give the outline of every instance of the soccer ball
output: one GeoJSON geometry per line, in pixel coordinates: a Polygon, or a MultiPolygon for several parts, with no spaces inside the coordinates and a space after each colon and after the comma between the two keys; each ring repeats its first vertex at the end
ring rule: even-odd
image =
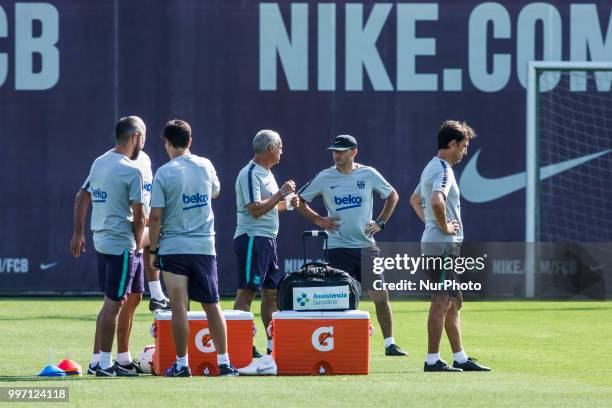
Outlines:
{"type": "Polygon", "coordinates": [[[139,354],[139,361],[140,367],[145,374],[152,374],[153,368],[153,360],[156,348],[155,345],[149,345],[144,347],[144,348],[139,354]]]}

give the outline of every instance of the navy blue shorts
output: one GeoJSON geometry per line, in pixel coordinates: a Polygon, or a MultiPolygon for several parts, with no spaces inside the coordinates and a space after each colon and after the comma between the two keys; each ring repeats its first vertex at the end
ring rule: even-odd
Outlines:
{"type": "Polygon", "coordinates": [[[242,234],[234,239],[234,251],[237,257],[239,281],[239,289],[249,289],[257,291],[261,287],[268,289],[277,289],[281,279],[281,274],[278,265],[277,246],[276,239],[258,236],[250,237],[246,234],[242,234]]]}
{"type": "MultiPolygon", "coordinates": [[[[425,275],[431,286],[432,284],[441,285],[448,281],[455,282],[460,285],[461,281],[459,275],[452,269],[446,267],[446,260],[449,258],[455,258],[458,256],[445,254],[441,256],[430,256],[440,260],[439,265],[435,265],[436,267],[431,270],[425,270],[425,275]]],[[[461,290],[452,288],[449,283],[448,289],[440,288],[433,289],[429,291],[432,295],[445,295],[451,298],[461,300],[463,299],[461,290]]]]}
{"type": "Polygon", "coordinates": [[[136,263],[135,268],[135,274],[131,285],[128,289],[128,293],[131,294],[139,293],[143,293],[145,288],[145,273],[144,258],[143,253],[135,253],[135,260],[136,263]]]}
{"type": "Polygon", "coordinates": [[[330,265],[334,268],[342,270],[346,272],[359,282],[361,283],[363,272],[370,274],[373,274],[373,259],[380,256],[380,251],[378,247],[374,246],[373,247],[359,248],[330,248],[328,251],[328,260],[330,265]]]}
{"type": "Polygon", "coordinates": [[[159,264],[161,270],[188,277],[188,290],[189,298],[197,302],[210,304],[219,302],[218,283],[217,266],[216,257],[212,255],[194,254],[169,254],[169,255],[159,255],[159,264]]]}
{"type": "Polygon", "coordinates": [[[100,290],[104,292],[106,297],[114,301],[122,301],[128,293],[138,293],[129,291],[134,288],[134,279],[140,264],[142,264],[142,254],[136,254],[132,251],[127,250],[121,255],[110,255],[97,252],[98,273],[100,290]]]}

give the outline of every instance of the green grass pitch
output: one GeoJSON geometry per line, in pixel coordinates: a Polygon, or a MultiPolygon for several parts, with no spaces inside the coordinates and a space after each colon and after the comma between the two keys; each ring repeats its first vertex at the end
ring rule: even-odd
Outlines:
{"type": "MultiPolygon", "coordinates": [[[[0,299],[0,387],[69,386],[71,405],[94,406],[242,406],[282,407],[367,406],[373,407],[404,406],[452,407],[547,406],[555,407],[612,406],[612,302],[465,302],[462,316],[465,350],[495,370],[489,373],[423,373],[422,369],[426,348],[426,323],[428,302],[393,302],[396,341],[411,354],[407,358],[385,357],[382,339],[378,325],[371,340],[370,374],[366,376],[211,378],[171,379],[149,376],[125,379],[102,379],[89,376],[62,380],[39,380],[34,376],[47,362],[48,348],[53,349],[56,362],[69,354],[85,367],[89,360],[95,317],[100,305],[100,299],[0,299]]],[[[131,347],[134,358],[144,345],[154,343],[148,332],[152,317],[143,301],[136,316],[132,336],[131,347]]],[[[265,336],[257,315],[259,332],[255,340],[259,350],[265,350],[265,336]]],[[[440,352],[447,361],[453,360],[445,338],[440,352]]],[[[374,316],[373,303],[363,301],[359,307],[374,316]]],[[[231,300],[223,300],[223,308],[231,308],[231,300]]],[[[257,311],[260,305],[255,303],[253,311],[257,311]]]]}

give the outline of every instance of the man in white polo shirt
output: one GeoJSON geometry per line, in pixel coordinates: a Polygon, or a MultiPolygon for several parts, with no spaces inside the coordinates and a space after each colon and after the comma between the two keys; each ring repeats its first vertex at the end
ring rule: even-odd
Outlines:
{"type": "MultiPolygon", "coordinates": [[[[239,172],[235,185],[237,212],[237,225],[234,237],[234,249],[237,259],[239,284],[234,306],[236,310],[250,311],[251,304],[257,292],[261,287],[261,315],[265,331],[272,319],[272,313],[276,311],[277,288],[282,276],[278,266],[277,244],[276,240],[279,227],[279,213],[286,210],[285,198],[295,190],[295,184],[293,180],[286,181],[280,190],[270,169],[280,162],[283,147],[280,135],[273,130],[260,130],[253,139],[254,158],[239,172]]],[[[268,355],[272,350],[272,341],[268,335],[268,355]]],[[[262,357],[254,346],[253,358],[262,357]]],[[[293,206],[300,205],[296,196],[293,200],[293,206]]]]}

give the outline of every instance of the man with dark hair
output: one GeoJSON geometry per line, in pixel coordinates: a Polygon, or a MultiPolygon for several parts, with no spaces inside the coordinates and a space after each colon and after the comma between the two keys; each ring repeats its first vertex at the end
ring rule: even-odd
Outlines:
{"type": "MultiPolygon", "coordinates": [[[[253,139],[254,158],[239,172],[235,185],[237,212],[237,225],[234,237],[234,250],[237,258],[239,285],[233,309],[249,311],[257,292],[261,287],[261,315],[265,331],[272,319],[272,313],[276,311],[277,288],[282,276],[279,270],[276,239],[279,227],[279,213],[287,209],[285,198],[295,190],[295,184],[293,180],[286,181],[280,190],[270,169],[280,162],[283,147],[280,135],[273,130],[260,130],[253,139]]],[[[268,355],[272,350],[272,341],[268,336],[268,355]]],[[[254,345],[253,358],[261,357],[254,345]]],[[[271,361],[265,367],[272,367],[271,361]]],[[[294,200],[294,207],[299,204],[294,200]]],[[[269,358],[263,360],[264,365],[269,358]]]]}
{"type": "Polygon", "coordinates": [[[94,343],[94,353],[87,372],[99,376],[128,376],[137,375],[134,365],[129,357],[128,344],[133,314],[142,296],[143,286],[142,269],[138,268],[142,261],[142,254],[138,252],[142,245],[142,238],[145,226],[143,180],[141,172],[133,160],[138,158],[146,130],[144,123],[140,118],[133,116],[120,119],[115,128],[116,147],[96,159],[91,168],[89,176],[76,196],[74,233],[71,242],[71,252],[77,258],[85,247],[84,226],[89,203],[93,204],[91,223],[95,246],[98,256],[98,271],[101,289],[105,294],[104,302],[97,319],[94,343]],[[116,330],[118,335],[118,362],[113,365],[111,356],[113,341],[116,330]],[[121,330],[118,330],[117,320],[121,316],[121,330]]]}
{"type": "MultiPolygon", "coordinates": [[[[301,215],[321,228],[330,231],[328,258],[331,266],[345,271],[360,282],[365,274],[372,274],[373,259],[380,256],[380,249],[376,246],[373,235],[383,229],[390,218],[399,199],[397,192],[378,171],[371,167],[356,163],[354,159],[358,153],[357,139],[350,135],[338,135],[330,147],[335,165],[318,173],[314,178],[300,189],[298,195],[305,201],[297,208],[301,215]],[[318,195],[322,196],[328,213],[328,217],[322,217],[307,205],[318,195]],[[384,200],[384,206],[376,221],[372,220],[373,200],[374,192],[384,200]],[[362,266],[362,259],[367,260],[362,266]]],[[[392,313],[387,290],[368,289],[369,298],[374,301],[377,317],[384,339],[386,356],[403,356],[407,355],[395,342],[393,335],[392,313]]]]}
{"type": "Polygon", "coordinates": [[[207,317],[209,330],[216,349],[220,376],[237,376],[238,372],[231,365],[227,349],[227,331],[225,319],[219,303],[217,267],[215,245],[214,215],[211,206],[211,200],[218,197],[221,187],[211,160],[191,154],[189,149],[192,143],[191,128],[187,122],[176,119],[166,123],[163,133],[165,149],[171,161],[158,168],[153,183],[149,229],[152,265],[160,265],[171,302],[173,334],[177,360],[164,374],[171,377],[190,377],[191,372],[188,362],[187,347],[189,331],[187,316],[188,303],[190,298],[201,303],[207,317]]]}
{"type": "MultiPolygon", "coordinates": [[[[430,161],[421,174],[420,182],[411,197],[411,204],[419,218],[424,222],[425,226],[421,242],[424,255],[443,258],[439,269],[426,271],[431,283],[438,284],[448,280],[459,281],[457,273],[453,270],[444,269],[446,258],[459,256],[460,247],[463,240],[463,227],[460,210],[460,192],[451,166],[460,162],[467,153],[469,143],[475,136],[475,132],[464,122],[447,120],[443,123],[438,132],[438,154],[430,161]]],[[[461,290],[437,290],[432,292],[431,304],[428,319],[428,353],[424,366],[425,372],[482,371],[491,371],[488,367],[478,364],[476,360],[467,356],[462,346],[459,312],[463,302],[461,290]],[[439,347],[443,329],[446,331],[454,356],[454,362],[451,368],[439,355],[439,347]]]]}

